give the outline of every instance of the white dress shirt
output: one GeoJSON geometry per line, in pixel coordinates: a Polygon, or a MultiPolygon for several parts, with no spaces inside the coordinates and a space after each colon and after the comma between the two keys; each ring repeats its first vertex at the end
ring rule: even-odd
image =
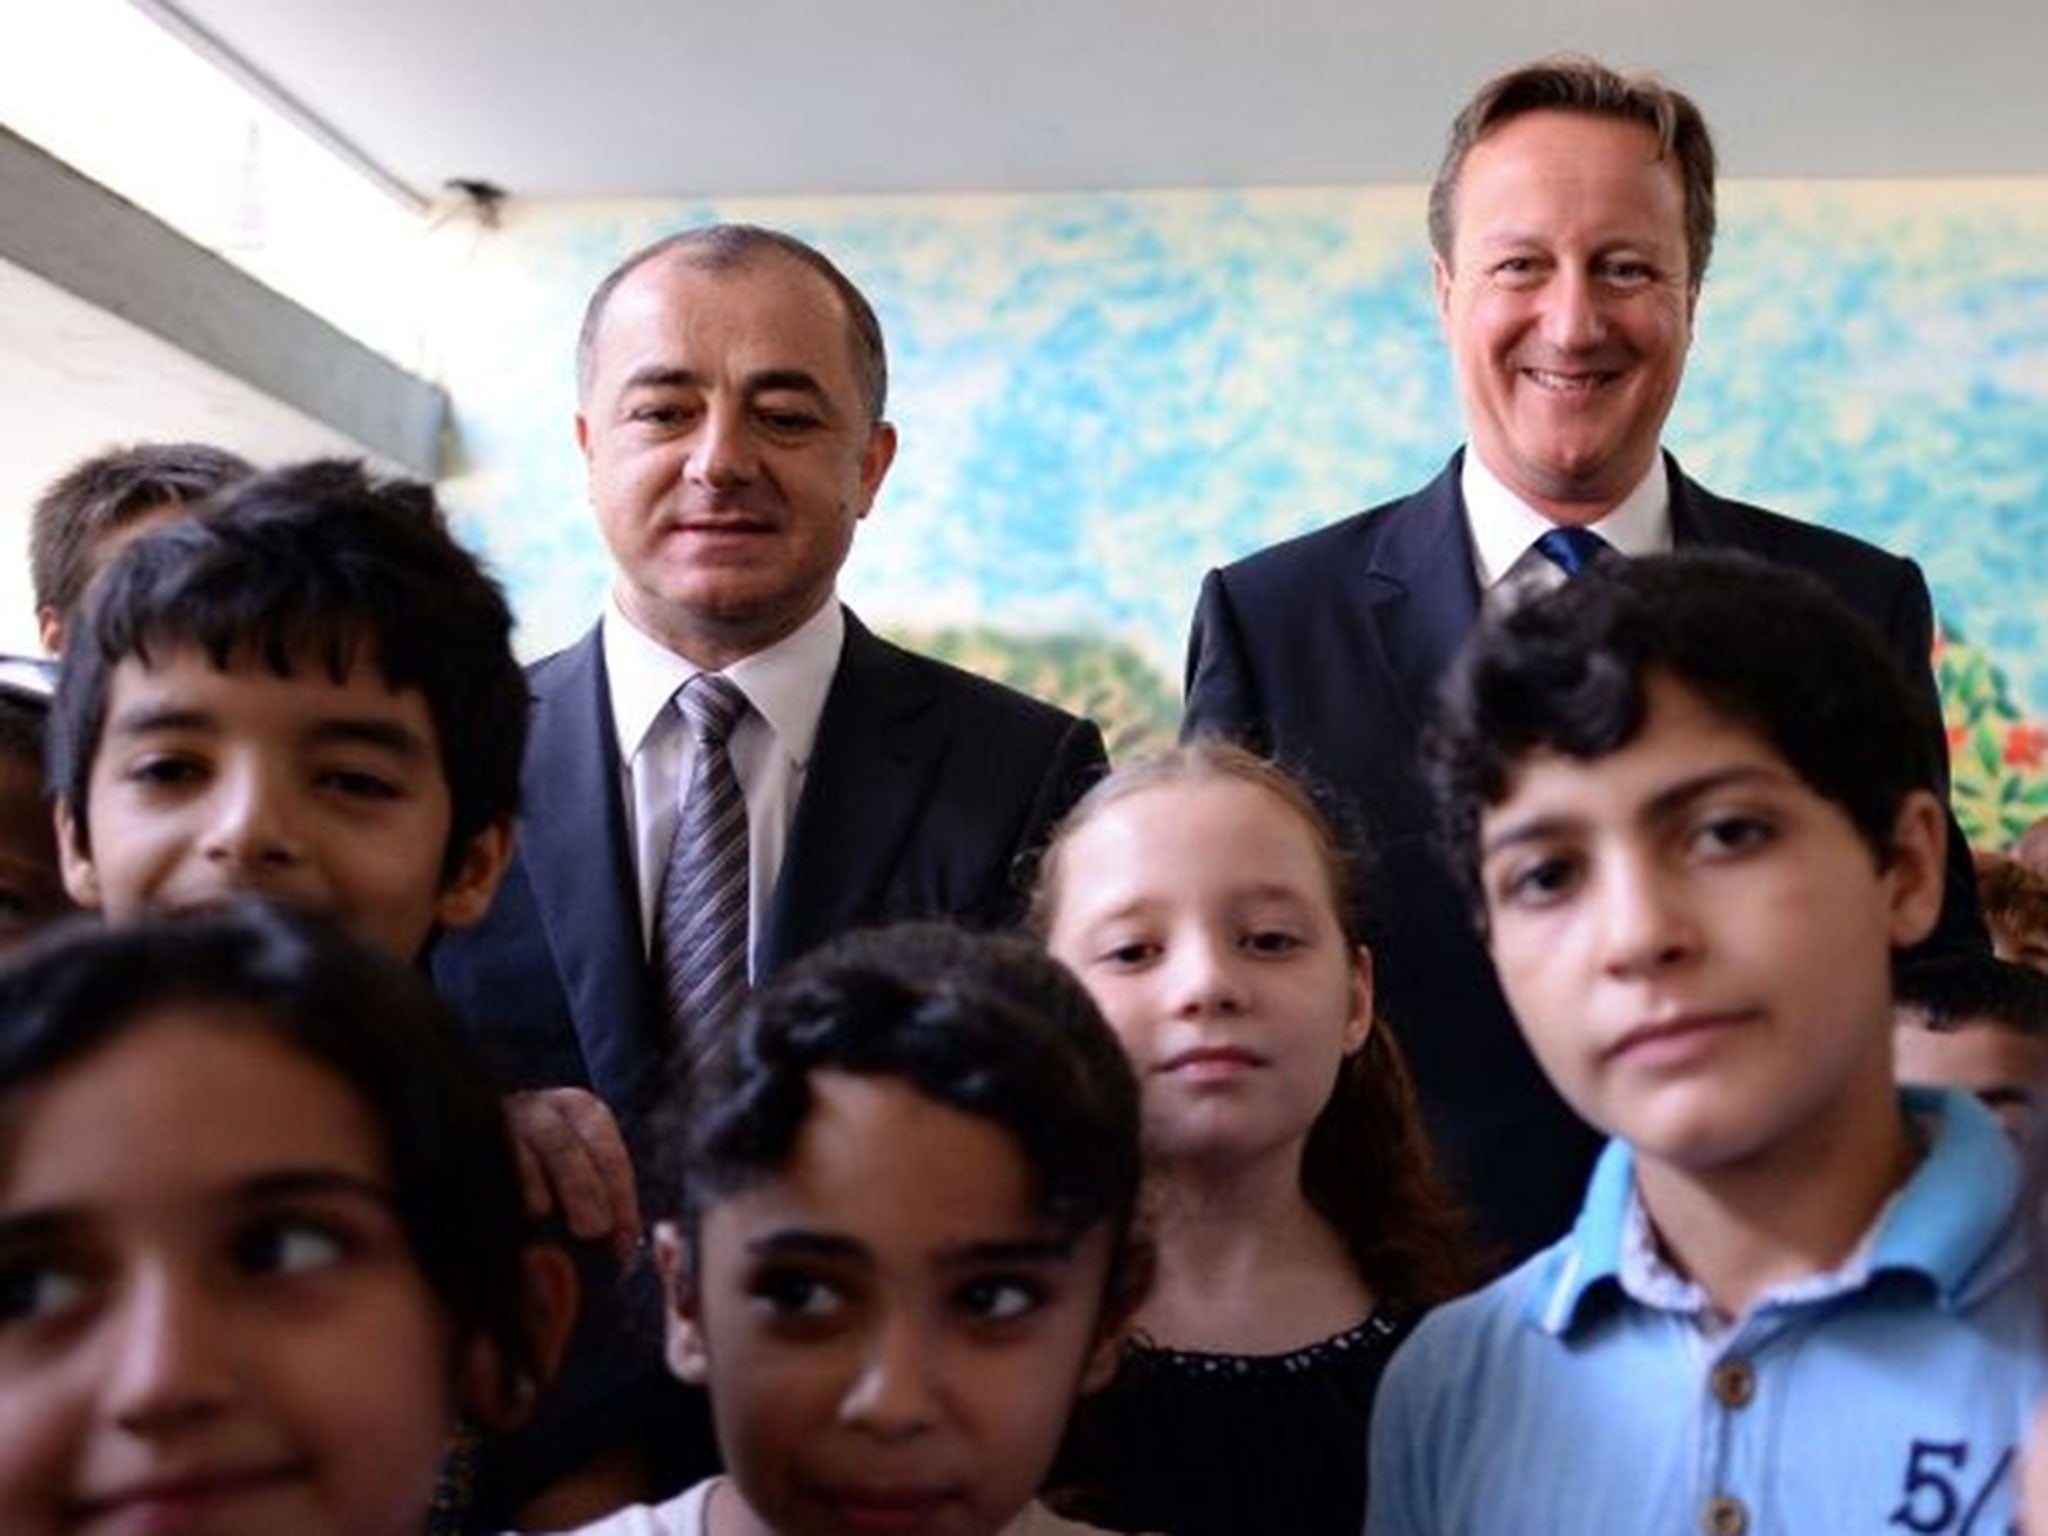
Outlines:
{"type": "MultiPolygon", "coordinates": [[[[826,700],[844,646],[844,613],[835,597],[789,636],[723,670],[722,675],[745,694],[752,708],[734,729],[727,748],[748,810],[750,892],[749,975],[772,907],[777,879],[826,700]]],[[[701,669],[636,627],[612,600],[602,618],[602,643],[621,766],[621,788],[637,870],[643,943],[651,947],[661,881],[696,752],[695,740],[674,700],[678,689],[701,669]]]]}
{"type": "MultiPolygon", "coordinates": [[[[1565,580],[1564,572],[1534,547],[1536,540],[1557,525],[1516,496],[1485,465],[1469,444],[1463,458],[1460,484],[1480,589],[1490,599],[1497,589],[1507,588],[1519,593],[1550,589],[1565,580]]],[[[1628,558],[1669,552],[1673,549],[1669,486],[1665,460],[1660,452],[1647,475],[1606,515],[1587,527],[1628,558]]]]}

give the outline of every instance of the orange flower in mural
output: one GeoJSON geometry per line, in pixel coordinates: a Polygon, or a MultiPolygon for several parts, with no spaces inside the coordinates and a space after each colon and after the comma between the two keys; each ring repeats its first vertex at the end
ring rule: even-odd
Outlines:
{"type": "Polygon", "coordinates": [[[2040,769],[2048,759],[2048,729],[2023,723],[2013,725],[2008,732],[2004,748],[2003,758],[2005,765],[2025,769],[2040,769]]]}

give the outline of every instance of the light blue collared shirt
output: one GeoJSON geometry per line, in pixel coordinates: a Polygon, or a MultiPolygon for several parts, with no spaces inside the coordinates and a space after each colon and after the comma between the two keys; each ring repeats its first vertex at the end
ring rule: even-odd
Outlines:
{"type": "Polygon", "coordinates": [[[1715,1532],[1730,1536],[2005,1536],[2014,1518],[2013,1470],[2035,1403],[2048,1385],[2048,1350],[2015,1210],[2019,1170],[1999,1124],[1966,1093],[1907,1091],[1903,1101],[1931,1138],[1927,1156],[1843,1267],[1768,1294],[1731,1326],[1710,1337],[1681,1295],[1646,1301],[1632,1293],[1630,1227],[1637,1211],[1633,1154],[1618,1141],[1603,1152],[1573,1233],[1490,1286],[1429,1316],[1393,1359],[1375,1407],[1367,1536],[1543,1536],[1715,1532]]]}

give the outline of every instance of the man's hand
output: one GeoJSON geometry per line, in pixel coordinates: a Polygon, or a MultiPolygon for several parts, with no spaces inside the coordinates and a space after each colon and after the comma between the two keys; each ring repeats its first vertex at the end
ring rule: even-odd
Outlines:
{"type": "Polygon", "coordinates": [[[539,1217],[558,1209],[573,1237],[607,1241],[622,1264],[631,1258],[643,1235],[632,1164],[617,1122],[608,1107],[592,1093],[579,1088],[554,1088],[512,1093],[506,1099],[528,1210],[539,1217]]]}

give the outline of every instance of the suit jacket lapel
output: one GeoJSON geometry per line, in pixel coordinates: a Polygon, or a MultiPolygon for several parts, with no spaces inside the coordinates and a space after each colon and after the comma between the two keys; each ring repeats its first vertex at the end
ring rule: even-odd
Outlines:
{"type": "Polygon", "coordinates": [[[1746,548],[1749,542],[1744,536],[1746,527],[1739,518],[1731,516],[1727,504],[1684,474],[1674,457],[1667,453],[1665,457],[1670,495],[1670,512],[1674,550],[1703,546],[1719,548],[1746,548]]]}
{"type": "Polygon", "coordinates": [[[1462,452],[1454,456],[1438,478],[1411,498],[1389,522],[1363,583],[1366,608],[1379,631],[1382,648],[1400,684],[1412,732],[1428,715],[1438,682],[1478,617],[1479,597],[1474,561],[1459,488],[1462,452]]]}
{"type": "Polygon", "coordinates": [[[629,1104],[659,1066],[661,1051],[643,945],[633,855],[627,839],[617,746],[599,632],[597,628],[539,676],[523,788],[524,806],[518,831],[521,857],[532,867],[535,898],[566,994],[594,1090],[612,1104],[629,1104]]]}
{"type": "Polygon", "coordinates": [[[756,967],[763,978],[829,936],[856,924],[862,912],[871,911],[924,800],[925,790],[940,761],[949,725],[930,680],[899,650],[874,636],[849,610],[841,659],[826,701],[756,967]]]}

